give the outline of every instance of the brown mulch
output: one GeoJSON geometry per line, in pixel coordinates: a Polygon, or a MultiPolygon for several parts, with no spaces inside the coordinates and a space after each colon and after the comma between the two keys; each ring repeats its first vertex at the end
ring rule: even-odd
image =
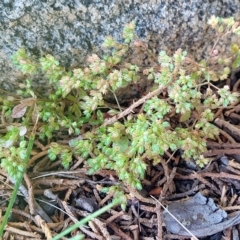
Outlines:
{"type": "MultiPolygon", "coordinates": [[[[73,232],[67,238],[83,233],[86,239],[107,239],[116,240],[120,239],[135,240],[141,239],[145,240],[158,239],[190,239],[192,238],[172,234],[166,230],[162,216],[163,209],[150,195],[154,196],[165,206],[174,201],[191,197],[200,191],[204,196],[213,198],[215,203],[229,214],[240,210],[240,200],[239,196],[240,186],[240,131],[239,126],[240,118],[238,114],[240,110],[240,104],[226,109],[222,109],[216,112],[214,124],[219,128],[220,134],[217,141],[207,141],[208,151],[203,155],[212,159],[205,168],[201,169],[182,160],[180,150],[174,153],[166,152],[160,164],[153,166],[150,161],[143,184],[143,190],[139,192],[126,185],[124,189],[129,199],[125,212],[118,206],[112,209],[93,220],[86,226],[80,228],[73,232]]],[[[102,187],[117,185],[119,181],[115,172],[104,170],[98,172],[93,175],[88,175],[88,168],[80,157],[76,156],[69,170],[63,170],[60,161],[50,162],[47,156],[48,145],[44,146],[35,140],[35,151],[30,161],[31,169],[24,177],[24,182],[21,187],[4,235],[4,239],[50,239],[71,225],[112,201],[112,196],[101,192],[102,187]]],[[[4,213],[13,188],[13,182],[4,171],[0,170],[0,180],[1,202],[0,217],[4,213]]],[[[200,239],[238,239],[240,228],[240,224],[229,228],[213,236],[200,239]]],[[[232,89],[236,91],[237,80],[232,89]]]]}
{"type": "MultiPolygon", "coordinates": [[[[216,155],[206,168],[197,170],[188,168],[180,163],[175,164],[179,157],[171,160],[171,156],[162,161],[158,166],[149,166],[143,184],[143,192],[138,192],[130,187],[126,187],[125,191],[130,198],[125,212],[118,206],[90,222],[88,227],[83,227],[72,233],[72,236],[81,233],[85,234],[86,239],[191,239],[187,237],[178,236],[167,232],[163,224],[161,213],[162,209],[156,201],[150,198],[149,194],[154,196],[166,206],[169,202],[190,197],[200,191],[206,196],[214,198],[215,202],[228,213],[240,210],[240,199],[238,195],[240,188],[240,156],[234,153],[240,150],[240,144],[235,143],[232,147],[227,143],[209,142],[209,153],[216,155]],[[233,150],[233,154],[219,154],[219,150],[233,150]]],[[[101,187],[119,184],[115,172],[103,170],[89,177],[87,169],[83,165],[78,157],[70,170],[50,170],[56,167],[56,163],[45,164],[44,168],[39,169],[25,175],[25,187],[21,186],[26,190],[21,189],[7,226],[4,239],[10,239],[10,236],[15,236],[11,239],[49,239],[69,226],[111,201],[111,197],[98,191],[101,187]],[[28,194],[28,205],[23,200],[28,194]],[[36,201],[40,207],[36,206],[36,201]]],[[[12,186],[4,172],[0,171],[2,184],[0,185],[2,194],[1,213],[6,209],[7,200],[11,194],[12,186]]],[[[221,233],[222,236],[231,235],[234,229],[238,229],[238,225],[221,233]]],[[[38,168],[41,162],[45,162],[44,157],[34,168],[38,168]]]]}

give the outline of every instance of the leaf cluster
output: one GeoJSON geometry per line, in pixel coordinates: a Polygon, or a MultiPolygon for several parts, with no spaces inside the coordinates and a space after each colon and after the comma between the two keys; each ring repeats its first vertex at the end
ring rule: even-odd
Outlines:
{"type": "MultiPolygon", "coordinates": [[[[47,55],[37,60],[31,58],[24,49],[20,49],[13,57],[13,62],[26,76],[26,82],[20,90],[21,96],[4,98],[0,99],[0,105],[5,122],[11,122],[12,128],[8,129],[6,135],[0,136],[1,152],[1,166],[13,176],[17,176],[18,172],[26,168],[21,161],[26,149],[26,141],[20,133],[23,127],[29,133],[37,118],[39,123],[37,130],[40,141],[50,143],[49,156],[50,160],[61,159],[63,166],[68,169],[75,154],[85,159],[91,173],[104,169],[114,170],[123,182],[141,190],[141,181],[144,177],[149,161],[158,164],[167,151],[173,152],[180,150],[182,159],[195,161],[202,168],[209,160],[203,157],[203,153],[207,150],[206,143],[207,139],[214,139],[218,134],[218,130],[212,123],[214,119],[214,111],[220,107],[226,107],[238,100],[238,93],[232,93],[227,86],[219,89],[213,82],[226,79],[230,72],[229,59],[216,59],[214,66],[211,65],[208,59],[197,62],[187,57],[187,52],[179,49],[171,57],[164,51],[159,51],[157,68],[150,68],[134,65],[126,60],[132,48],[137,47],[136,40],[134,33],[135,23],[130,23],[123,29],[123,43],[116,42],[112,37],[107,37],[102,46],[108,48],[110,53],[101,58],[95,54],[88,57],[87,62],[84,66],[72,69],[65,69],[52,55],[47,55]],[[137,82],[143,75],[154,82],[153,89],[161,89],[160,94],[147,98],[138,113],[133,113],[129,110],[125,119],[117,118],[110,124],[105,124],[108,117],[118,117],[122,110],[116,95],[117,90],[137,82]],[[31,80],[34,75],[40,73],[49,79],[49,93],[45,96],[38,96],[32,86],[31,80]],[[76,140],[69,141],[68,145],[57,142],[58,135],[79,136],[76,140]],[[112,92],[116,99],[117,107],[110,107],[105,100],[105,96],[108,92],[112,92]]],[[[227,34],[240,34],[239,26],[232,18],[226,19],[212,17],[208,22],[216,31],[218,35],[213,51],[219,40],[227,34]]],[[[240,66],[239,48],[238,44],[232,44],[230,48],[234,59],[232,67],[240,66]]]]}

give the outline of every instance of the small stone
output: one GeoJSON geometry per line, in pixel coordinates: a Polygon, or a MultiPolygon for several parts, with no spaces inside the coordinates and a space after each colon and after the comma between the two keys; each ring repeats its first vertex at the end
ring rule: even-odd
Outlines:
{"type": "Polygon", "coordinates": [[[76,199],[75,202],[75,206],[83,209],[84,210],[85,210],[91,213],[97,210],[98,208],[98,206],[94,200],[90,198],[80,197],[76,199]]]}

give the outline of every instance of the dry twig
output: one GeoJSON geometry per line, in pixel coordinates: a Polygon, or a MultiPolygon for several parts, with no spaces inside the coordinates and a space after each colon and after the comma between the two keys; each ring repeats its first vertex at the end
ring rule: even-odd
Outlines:
{"type": "Polygon", "coordinates": [[[33,215],[35,212],[34,199],[33,188],[30,180],[26,172],[24,175],[24,179],[27,185],[28,189],[28,195],[29,193],[28,201],[30,212],[33,215]]]}
{"type": "Polygon", "coordinates": [[[106,120],[105,121],[103,125],[104,126],[110,125],[111,124],[124,117],[132,112],[133,112],[133,110],[146,101],[154,96],[155,96],[161,93],[161,92],[164,88],[163,87],[159,87],[159,88],[149,93],[145,96],[140,99],[136,102],[134,103],[128,108],[117,115],[110,118],[106,120]]]}

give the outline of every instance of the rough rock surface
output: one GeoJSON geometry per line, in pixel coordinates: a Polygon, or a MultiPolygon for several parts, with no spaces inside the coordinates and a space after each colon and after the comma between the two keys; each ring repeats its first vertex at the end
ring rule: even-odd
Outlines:
{"type": "MultiPolygon", "coordinates": [[[[1,70],[0,83],[1,87],[12,91],[24,77],[12,67],[10,58],[12,54],[20,48],[23,47],[31,54],[39,57],[48,53],[60,60],[62,64],[68,67],[78,66],[83,60],[88,53],[93,52],[101,54],[101,50],[100,46],[106,36],[111,35],[117,40],[121,40],[121,33],[124,25],[133,20],[136,22],[136,32],[140,39],[144,39],[152,49],[161,49],[173,51],[180,47],[184,48],[196,57],[202,56],[209,48],[213,40],[206,21],[213,15],[224,17],[234,16],[238,18],[240,7],[240,2],[237,0],[181,0],[177,1],[173,0],[166,1],[158,0],[74,0],[2,0],[0,3],[0,72],[1,70]]],[[[221,52],[225,51],[224,43],[221,52]]],[[[39,77],[39,85],[43,84],[39,77]]]]}

